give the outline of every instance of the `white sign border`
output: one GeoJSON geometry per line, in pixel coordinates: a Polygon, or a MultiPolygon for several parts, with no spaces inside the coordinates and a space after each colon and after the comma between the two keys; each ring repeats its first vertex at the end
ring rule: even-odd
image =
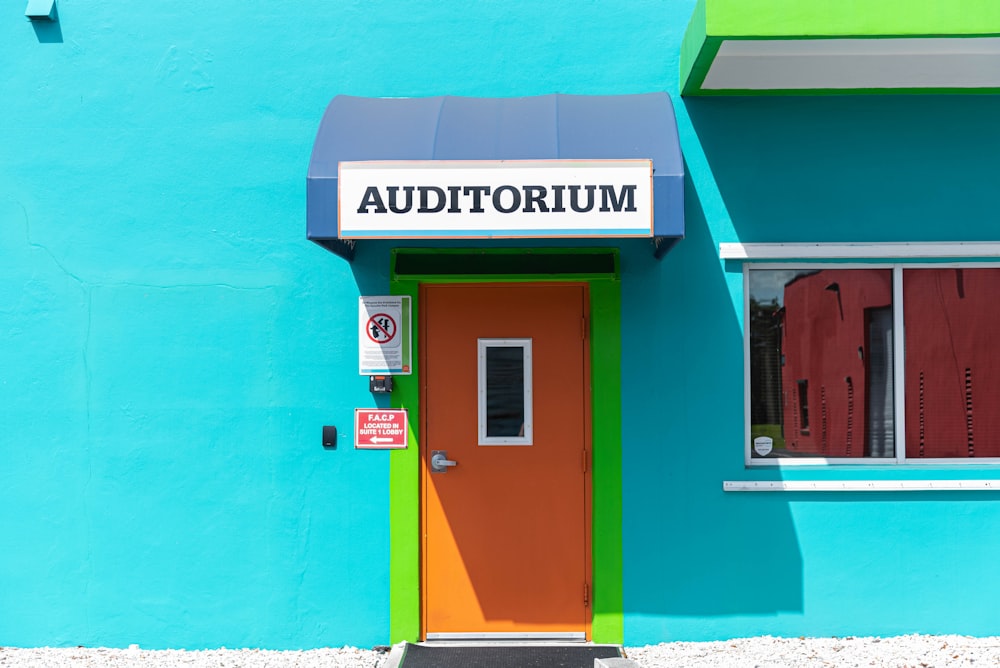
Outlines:
{"type": "Polygon", "coordinates": [[[408,448],[409,435],[408,412],[406,408],[388,408],[384,409],[376,408],[355,408],[355,416],[353,437],[355,441],[354,445],[356,450],[403,450],[408,448]],[[401,413],[403,417],[403,443],[400,445],[381,445],[377,444],[361,445],[358,437],[359,433],[360,416],[362,412],[369,413],[373,412],[384,413],[390,412],[395,413],[401,413]]]}
{"type": "Polygon", "coordinates": [[[412,314],[412,298],[408,295],[359,295],[358,350],[359,375],[363,376],[378,375],[411,375],[413,371],[412,338],[413,321],[412,314]],[[377,300],[398,301],[401,315],[400,322],[396,323],[396,331],[395,336],[400,336],[401,366],[392,368],[386,366],[374,367],[365,367],[366,331],[366,325],[372,314],[366,308],[366,300],[377,300]],[[408,359],[410,364],[405,364],[408,359]]]}
{"type": "MultiPolygon", "coordinates": [[[[365,239],[427,239],[586,238],[653,238],[654,232],[653,169],[652,159],[607,159],[595,160],[553,159],[549,160],[477,160],[341,161],[338,165],[338,205],[337,222],[338,238],[354,240],[365,239]],[[476,216],[489,216],[481,221],[496,221],[498,216],[517,215],[521,221],[517,227],[487,224],[480,227],[468,227],[469,214],[443,214],[457,217],[450,219],[449,226],[460,218],[464,223],[447,230],[433,229],[426,232],[419,231],[434,226],[431,218],[420,218],[420,224],[400,227],[398,224],[375,231],[344,224],[345,172],[372,170],[409,170],[417,174],[444,170],[474,172],[478,170],[499,172],[503,170],[536,170],[540,169],[563,170],[573,172],[574,180],[584,173],[618,169],[643,170],[642,190],[638,191],[636,199],[643,208],[648,207],[648,226],[644,214],[642,226],[603,227],[592,224],[576,227],[584,214],[590,217],[601,214],[604,220],[615,213],[585,214],[566,212],[557,214],[547,213],[524,214],[521,210],[510,214],[484,213],[470,214],[476,216]],[[554,222],[553,214],[574,223],[544,228],[532,221],[554,222]],[[531,218],[531,223],[524,222],[524,217],[531,218]]],[[[396,216],[408,216],[411,222],[415,216],[432,216],[436,214],[388,214],[396,216]]],[[[352,201],[358,198],[358,192],[354,191],[352,201]]],[[[412,207],[417,208],[418,204],[414,200],[412,207]]]]}

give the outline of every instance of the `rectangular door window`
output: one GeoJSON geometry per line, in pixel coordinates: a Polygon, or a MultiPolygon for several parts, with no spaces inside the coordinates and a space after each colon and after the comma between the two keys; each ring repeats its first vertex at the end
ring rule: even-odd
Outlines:
{"type": "Polygon", "coordinates": [[[479,445],[532,445],[532,402],[531,343],[530,339],[478,339],[478,413],[479,445]]]}

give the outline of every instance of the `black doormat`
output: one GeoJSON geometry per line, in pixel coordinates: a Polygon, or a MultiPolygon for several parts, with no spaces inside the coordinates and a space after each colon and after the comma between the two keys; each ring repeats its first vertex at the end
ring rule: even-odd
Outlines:
{"type": "Polygon", "coordinates": [[[614,658],[622,656],[619,647],[607,645],[549,646],[545,645],[517,646],[492,645],[486,646],[460,646],[454,647],[437,645],[431,646],[407,644],[400,668],[593,668],[595,658],[614,658]]]}

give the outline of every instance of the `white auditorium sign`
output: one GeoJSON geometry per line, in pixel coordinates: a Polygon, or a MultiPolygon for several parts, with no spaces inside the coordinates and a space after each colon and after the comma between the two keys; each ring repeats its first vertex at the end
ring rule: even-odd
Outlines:
{"type": "Polygon", "coordinates": [[[343,239],[382,238],[520,238],[585,237],[652,237],[653,215],[651,160],[433,161],[380,161],[339,163],[339,237],[343,239]]]}

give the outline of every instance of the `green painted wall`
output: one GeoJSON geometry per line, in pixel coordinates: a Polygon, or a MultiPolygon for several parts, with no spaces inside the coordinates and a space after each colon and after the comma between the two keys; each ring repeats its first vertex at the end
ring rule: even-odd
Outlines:
{"type": "MultiPolygon", "coordinates": [[[[1000,36],[1000,5],[992,0],[852,0],[841,2],[830,0],[807,2],[799,0],[698,0],[681,45],[680,83],[684,95],[807,95],[821,93],[854,93],[867,91],[824,90],[820,89],[767,91],[753,90],[702,90],[701,86],[723,41],[747,39],[850,38],[1000,36]]],[[[932,93],[926,89],[894,89],[896,93],[932,93]]]]}
{"type": "Polygon", "coordinates": [[[1000,34],[1000,5],[992,0],[703,0],[707,7],[707,35],[732,37],[799,36],[973,35],[1000,34]]]}
{"type": "MultiPolygon", "coordinates": [[[[616,273],[610,276],[573,275],[562,280],[587,281],[590,293],[592,452],[592,638],[595,642],[618,643],[623,642],[622,559],[621,394],[620,337],[621,321],[619,277],[616,273]]],[[[419,640],[420,636],[420,604],[419,427],[420,371],[418,365],[410,377],[401,378],[392,398],[393,406],[408,409],[411,433],[410,449],[392,453],[390,473],[390,512],[391,550],[390,577],[392,593],[390,609],[392,642],[419,640]]],[[[551,281],[554,277],[522,274],[514,276],[417,276],[395,277],[391,284],[391,293],[410,295],[419,309],[419,287],[421,283],[520,281],[551,281]]],[[[504,249],[492,251],[487,247],[484,252],[506,255],[515,263],[518,252],[504,249]]],[[[390,262],[395,262],[396,253],[428,252],[399,250],[392,253],[390,262]]],[[[582,254],[590,251],[568,249],[562,252],[582,254]]]]}

